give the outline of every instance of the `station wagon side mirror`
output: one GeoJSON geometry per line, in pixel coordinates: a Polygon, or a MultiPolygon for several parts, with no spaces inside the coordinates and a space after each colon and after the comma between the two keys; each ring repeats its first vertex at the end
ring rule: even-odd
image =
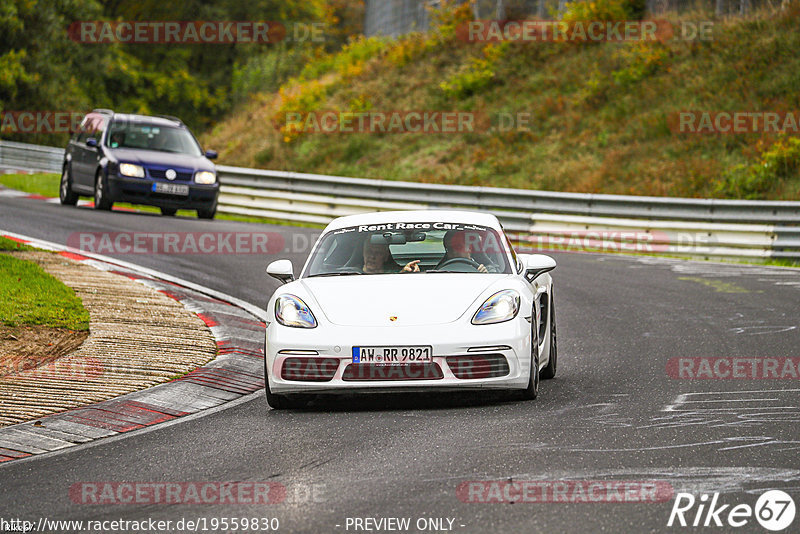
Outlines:
{"type": "Polygon", "coordinates": [[[552,257],[542,254],[522,254],[517,256],[523,264],[525,277],[529,282],[533,282],[540,275],[553,270],[556,268],[556,262],[552,257]]]}
{"type": "Polygon", "coordinates": [[[212,160],[217,158],[218,157],[218,153],[216,151],[212,150],[206,150],[204,155],[207,159],[212,160]]]}
{"type": "Polygon", "coordinates": [[[294,280],[292,261],[284,259],[285,260],[277,260],[270,263],[266,269],[267,274],[275,278],[285,284],[294,280]]]}
{"type": "Polygon", "coordinates": [[[91,137],[86,140],[86,145],[89,147],[95,148],[98,146],[97,139],[93,137],[91,137]]]}

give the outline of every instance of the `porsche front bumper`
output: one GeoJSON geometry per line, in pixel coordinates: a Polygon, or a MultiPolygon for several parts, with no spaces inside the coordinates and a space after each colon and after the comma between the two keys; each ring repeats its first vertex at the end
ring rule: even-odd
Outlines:
{"type": "Polygon", "coordinates": [[[311,392],[338,393],[389,390],[522,389],[528,385],[531,359],[531,323],[519,316],[513,320],[493,325],[475,325],[458,322],[443,325],[362,327],[321,324],[312,329],[291,328],[275,323],[270,323],[266,330],[265,363],[270,391],[276,394],[311,392]],[[429,365],[369,365],[353,363],[352,350],[354,346],[432,346],[433,362],[429,365]]]}

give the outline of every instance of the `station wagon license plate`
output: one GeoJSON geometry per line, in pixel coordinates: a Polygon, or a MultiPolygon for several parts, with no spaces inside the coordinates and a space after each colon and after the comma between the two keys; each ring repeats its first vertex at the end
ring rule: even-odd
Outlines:
{"type": "Polygon", "coordinates": [[[188,196],[189,192],[189,186],[182,184],[165,183],[161,182],[155,182],[152,187],[152,191],[158,193],[162,193],[175,195],[188,196]]]}
{"type": "Polygon", "coordinates": [[[390,365],[401,365],[413,363],[432,363],[432,346],[367,346],[363,347],[355,346],[352,350],[352,359],[353,363],[376,363],[390,365]]]}

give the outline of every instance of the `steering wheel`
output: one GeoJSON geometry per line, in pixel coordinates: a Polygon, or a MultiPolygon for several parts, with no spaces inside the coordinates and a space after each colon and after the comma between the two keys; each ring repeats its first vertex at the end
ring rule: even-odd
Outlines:
{"type": "MultiPolygon", "coordinates": [[[[478,269],[480,264],[472,258],[454,257],[456,258],[451,258],[445,261],[438,266],[437,270],[445,270],[445,267],[457,265],[457,264],[466,265],[473,268],[476,272],[478,269]]],[[[455,272],[461,272],[460,270],[455,272]]]]}

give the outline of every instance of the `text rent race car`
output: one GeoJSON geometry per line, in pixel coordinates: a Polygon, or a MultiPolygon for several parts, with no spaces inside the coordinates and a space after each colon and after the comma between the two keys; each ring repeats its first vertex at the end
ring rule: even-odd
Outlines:
{"type": "Polygon", "coordinates": [[[295,281],[290,260],[278,260],[268,265],[267,272],[284,283],[269,300],[265,352],[266,394],[269,405],[276,409],[302,406],[315,394],[401,390],[443,390],[485,388],[516,390],[526,399],[536,398],[540,378],[552,378],[556,372],[557,355],[551,270],[557,265],[548,255],[516,255],[495,215],[462,211],[407,211],[376,213],[342,217],[330,223],[315,244],[299,278],[295,281]]]}

